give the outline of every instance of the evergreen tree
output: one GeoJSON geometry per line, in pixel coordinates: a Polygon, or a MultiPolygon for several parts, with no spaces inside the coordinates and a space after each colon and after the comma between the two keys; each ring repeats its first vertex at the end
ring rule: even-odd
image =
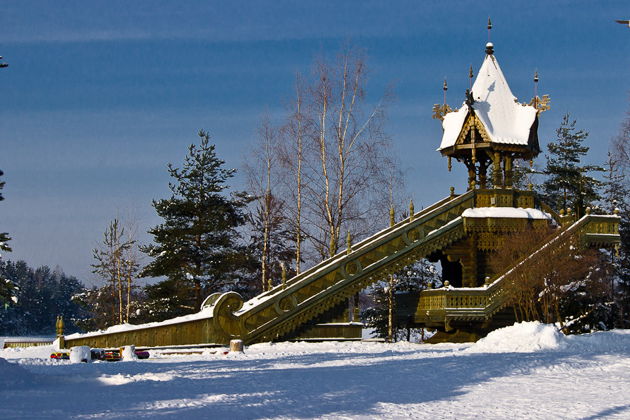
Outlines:
{"type": "Polygon", "coordinates": [[[65,323],[65,331],[71,333],[79,330],[79,325],[90,316],[72,299],[84,291],[84,286],[80,281],[73,277],[65,275],[60,268],[53,270],[46,266],[35,269],[31,268],[22,260],[15,263],[9,261],[0,264],[0,275],[9,279],[16,284],[17,291],[15,304],[0,310],[0,335],[54,334],[56,317],[59,315],[63,316],[65,323]]]}
{"type": "Polygon", "coordinates": [[[626,209],[628,206],[628,195],[630,192],[626,184],[626,179],[619,161],[614,155],[609,152],[607,161],[605,167],[605,171],[603,176],[604,180],[602,184],[602,209],[608,214],[612,214],[617,209],[621,210],[622,208],[626,209]]]}
{"type": "Polygon", "coordinates": [[[546,167],[543,172],[547,177],[542,186],[544,196],[549,205],[558,209],[573,208],[579,218],[584,215],[586,207],[591,206],[599,199],[598,188],[601,184],[588,174],[593,172],[602,171],[601,167],[582,164],[582,158],[589,152],[589,147],[583,145],[584,140],[589,136],[587,131],[576,129],[576,120],[571,121],[568,113],[563,118],[560,126],[556,131],[556,141],[549,143],[546,167]]]}
{"type": "MultiPolygon", "coordinates": [[[[10,239],[8,233],[4,232],[5,233],[0,233],[0,251],[11,251],[11,249],[8,245],[7,243],[10,239]]],[[[4,187],[5,183],[4,181],[0,181],[0,192],[4,187]]],[[[1,192],[0,193],[0,201],[4,200],[4,198],[1,192]]],[[[0,176],[3,176],[3,171],[0,170],[0,176]]]]}
{"type": "MultiPolygon", "coordinates": [[[[0,306],[8,307],[11,302],[15,302],[16,299],[15,294],[15,285],[10,279],[0,276],[0,306]]],[[[4,233],[0,232],[0,251],[10,252],[11,250],[7,243],[10,239],[8,233],[4,233]]],[[[0,191],[4,188],[5,182],[0,180],[0,191]]],[[[0,201],[5,200],[1,192],[0,192],[0,201]]],[[[0,169],[0,177],[4,174],[0,169]]],[[[1,260],[1,254],[0,256],[0,262],[1,260]]]]}
{"type": "Polygon", "coordinates": [[[166,280],[150,285],[144,286],[144,299],[137,304],[137,310],[133,320],[144,324],[144,322],[161,321],[179,316],[185,313],[190,304],[190,288],[187,283],[171,279],[166,280]]]}
{"type": "Polygon", "coordinates": [[[216,156],[215,146],[209,143],[209,135],[204,131],[199,131],[200,144],[190,146],[182,168],[176,168],[169,163],[168,170],[174,181],[168,184],[172,192],[171,198],[154,201],[153,205],[158,215],[164,219],[163,223],[148,231],[154,236],[154,244],[141,248],[154,260],[143,269],[142,276],[166,276],[169,282],[176,284],[178,307],[173,314],[183,314],[197,311],[205,296],[209,293],[226,290],[242,276],[241,269],[244,249],[239,243],[240,237],[237,228],[244,223],[243,207],[247,204],[246,194],[242,193],[226,195],[227,180],[234,175],[235,170],[223,168],[225,162],[216,156]]]}

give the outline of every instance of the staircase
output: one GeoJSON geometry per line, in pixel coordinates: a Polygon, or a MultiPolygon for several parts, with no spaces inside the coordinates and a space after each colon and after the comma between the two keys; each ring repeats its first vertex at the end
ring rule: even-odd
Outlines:
{"type": "Polygon", "coordinates": [[[343,252],[313,267],[288,281],[284,286],[279,286],[248,301],[237,312],[223,311],[216,306],[214,312],[224,326],[223,332],[232,336],[238,336],[248,343],[274,340],[285,336],[319,315],[354,295],[364,288],[411,263],[462,238],[465,234],[461,213],[467,208],[474,207],[474,191],[459,196],[447,198],[353,246],[351,252],[343,252]]]}

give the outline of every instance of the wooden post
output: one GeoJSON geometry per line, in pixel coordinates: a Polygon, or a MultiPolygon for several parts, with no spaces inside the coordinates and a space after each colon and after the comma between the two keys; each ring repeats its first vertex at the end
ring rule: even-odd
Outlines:
{"type": "Polygon", "coordinates": [[[501,188],[502,184],[501,161],[501,156],[499,152],[494,152],[493,165],[493,180],[494,188],[501,188]]]}
{"type": "Polygon", "coordinates": [[[387,342],[393,342],[394,340],[393,310],[394,300],[393,291],[394,293],[394,276],[389,274],[389,284],[387,297],[388,307],[388,329],[387,342]]]}
{"type": "Polygon", "coordinates": [[[56,331],[57,339],[59,344],[59,348],[61,349],[65,348],[65,339],[63,334],[64,332],[64,326],[63,317],[61,316],[57,316],[56,323],[56,331]]]}
{"type": "Polygon", "coordinates": [[[242,353],[243,351],[243,341],[239,339],[234,339],[230,341],[230,352],[238,352],[242,353]]]}
{"type": "Polygon", "coordinates": [[[505,180],[504,180],[506,189],[507,188],[512,188],[513,184],[513,176],[512,157],[510,156],[506,156],[504,163],[505,173],[505,180]]]}

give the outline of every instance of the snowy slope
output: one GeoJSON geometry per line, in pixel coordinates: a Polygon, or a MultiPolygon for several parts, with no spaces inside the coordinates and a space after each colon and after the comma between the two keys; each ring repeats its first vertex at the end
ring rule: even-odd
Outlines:
{"type": "Polygon", "coordinates": [[[229,419],[252,418],[486,418],[630,418],[630,331],[621,330],[576,337],[563,337],[550,326],[530,323],[499,330],[476,344],[446,344],[434,345],[367,343],[285,343],[252,345],[242,354],[205,353],[197,355],[171,356],[155,353],[151,359],[131,362],[76,364],[48,361],[46,349],[1,350],[0,355],[20,370],[7,370],[5,363],[0,364],[0,418],[208,418],[229,419]],[[19,387],[5,386],[8,375],[24,376],[26,384],[19,387]]]}

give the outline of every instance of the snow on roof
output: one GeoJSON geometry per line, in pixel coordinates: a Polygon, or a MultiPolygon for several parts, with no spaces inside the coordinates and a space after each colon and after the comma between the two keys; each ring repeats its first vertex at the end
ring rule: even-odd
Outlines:
{"type": "MultiPolygon", "coordinates": [[[[516,102],[516,98],[512,93],[495,56],[491,54],[487,54],[472,87],[472,93],[475,101],[472,107],[476,115],[483,124],[492,142],[505,144],[522,145],[528,145],[530,130],[536,116],[536,109],[532,106],[524,106],[516,102]]],[[[441,144],[438,150],[450,147],[454,145],[462,129],[466,117],[470,108],[465,104],[458,111],[447,114],[443,121],[444,132],[441,144]]]]}
{"type": "Polygon", "coordinates": [[[515,218],[538,219],[552,219],[551,215],[538,209],[528,208],[500,207],[479,207],[477,208],[471,208],[467,209],[462,213],[462,217],[471,218],[515,218]]]}
{"type": "Polygon", "coordinates": [[[469,110],[468,105],[465,104],[457,111],[446,114],[443,121],[443,130],[444,130],[441,144],[438,150],[450,147],[454,145],[463,127],[464,122],[469,110]]]}

